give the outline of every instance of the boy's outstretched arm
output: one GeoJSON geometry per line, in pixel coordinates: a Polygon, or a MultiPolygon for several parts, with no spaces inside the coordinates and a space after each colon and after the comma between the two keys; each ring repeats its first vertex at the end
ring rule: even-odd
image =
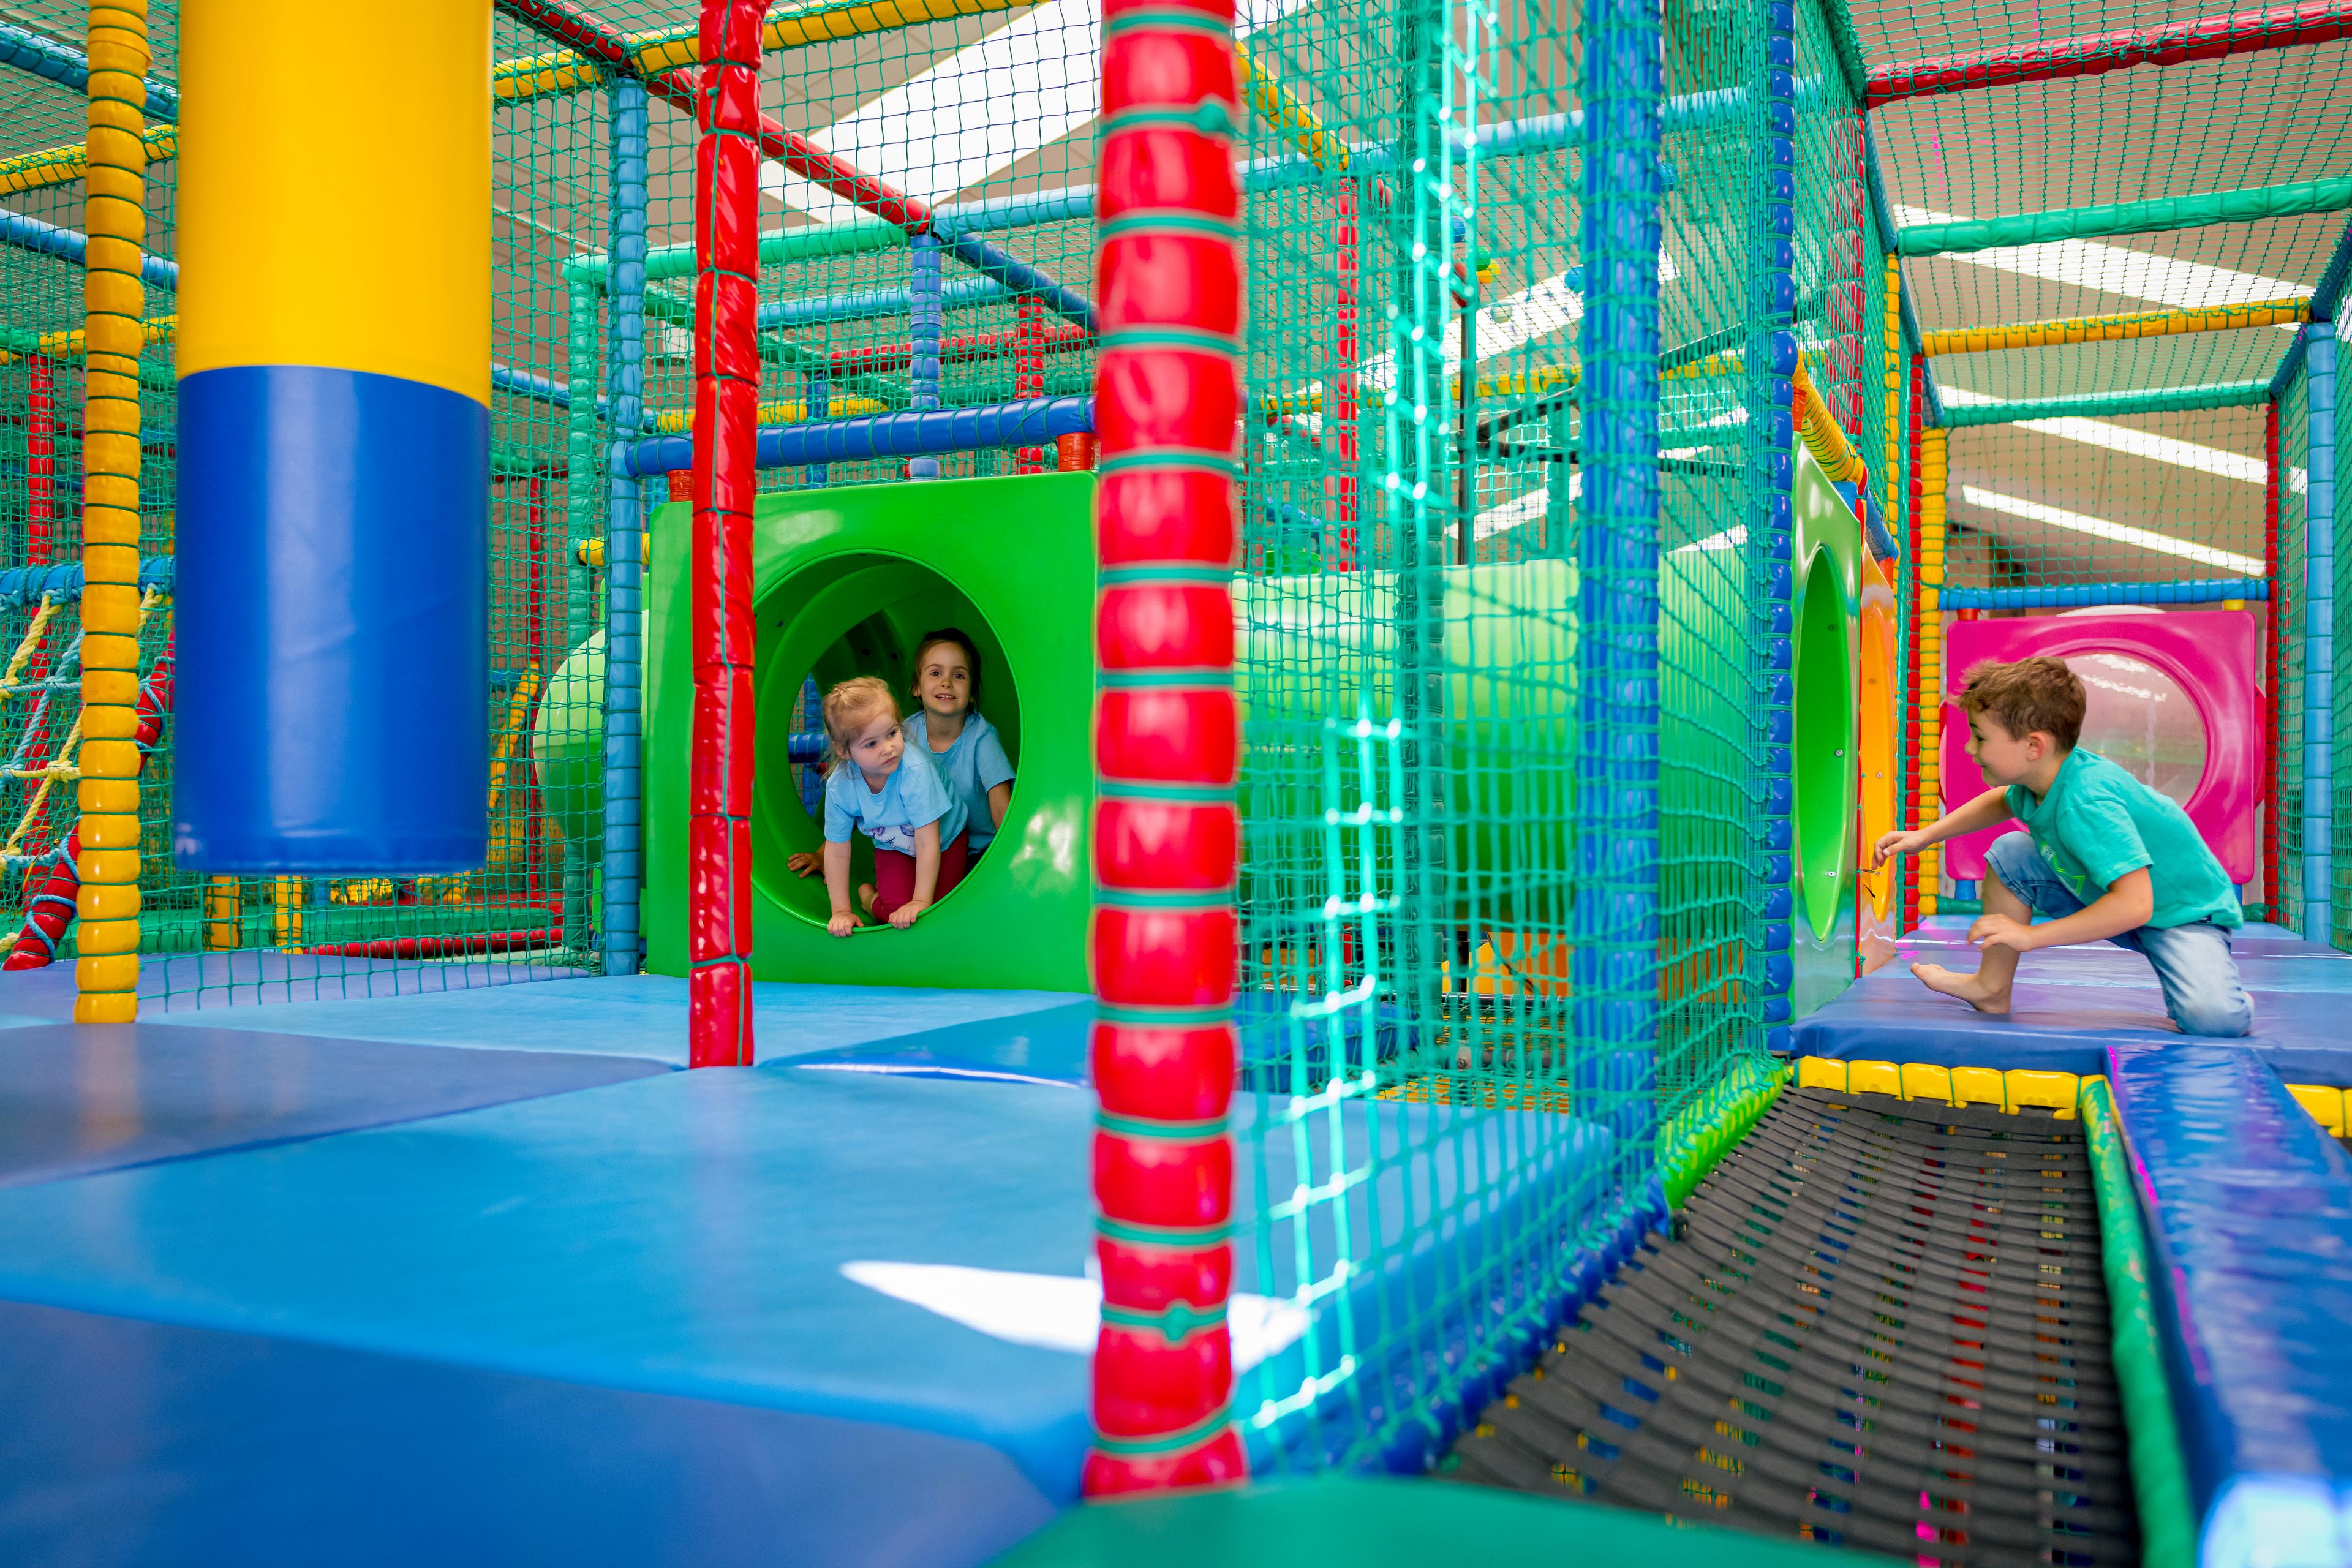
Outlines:
{"type": "Polygon", "coordinates": [[[1874,845],[1871,868],[1876,870],[1892,857],[1911,855],[1945,840],[2007,822],[2011,816],[2004,789],[1990,788],[1927,826],[1907,832],[1891,831],[1882,836],[1874,845]]]}
{"type": "Polygon", "coordinates": [[[1969,941],[1981,947],[2006,946],[2021,953],[2042,948],[2102,941],[2145,925],[2153,914],[2152,878],[2145,866],[2117,877],[2097,900],[2071,915],[2038,925],[2021,922],[2003,914],[1984,914],[1970,927],[1969,941]]]}

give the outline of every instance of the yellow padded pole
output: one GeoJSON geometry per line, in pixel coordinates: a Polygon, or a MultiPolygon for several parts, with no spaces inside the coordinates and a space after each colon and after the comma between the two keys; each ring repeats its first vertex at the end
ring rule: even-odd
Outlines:
{"type": "MultiPolygon", "coordinates": [[[[1942,739],[1942,698],[1945,683],[1940,590],[1945,579],[1948,432],[1932,426],[1921,432],[1922,489],[1916,578],[1920,627],[1916,653],[1921,670],[1920,695],[1919,798],[1916,826],[1926,826],[1941,815],[1940,771],[1942,739]]],[[[1940,846],[1921,853],[1919,910],[1922,918],[1936,913],[1942,859],[1940,846]]]]}
{"type": "MultiPolygon", "coordinates": [[[[0,195],[14,195],[84,180],[88,170],[88,152],[86,144],[66,144],[23,153],[0,162],[0,195]]],[[[177,158],[177,125],[165,124],[144,129],[141,137],[149,163],[177,158]]]]}
{"type": "Polygon", "coordinates": [[[1238,40],[1234,45],[1243,92],[1261,118],[1317,166],[1328,173],[1341,173],[1347,169],[1350,155],[1345,143],[1328,132],[1320,119],[1238,40]]]}
{"type": "Polygon", "coordinates": [[[1922,353],[1927,356],[2098,342],[2298,323],[2309,318],[2309,301],[2299,297],[2248,303],[2021,322],[1923,333],[1922,353]]]}
{"type": "Polygon", "coordinates": [[[140,401],[139,360],[143,344],[144,78],[150,65],[146,0],[93,0],[89,6],[84,342],[86,347],[83,547],[82,741],[79,758],[77,1023],[129,1023],[136,1017],[140,942],[141,827],[136,705],[139,692],[140,401]]]}

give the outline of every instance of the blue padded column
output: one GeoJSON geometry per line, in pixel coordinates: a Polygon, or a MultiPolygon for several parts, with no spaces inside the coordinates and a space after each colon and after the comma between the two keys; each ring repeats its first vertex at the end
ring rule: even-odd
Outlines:
{"type": "Polygon", "coordinates": [[[604,762],[604,972],[610,976],[637,973],[641,946],[639,900],[642,883],[641,648],[640,588],[644,553],[641,488],[628,459],[643,420],[643,342],[646,253],[646,92],[642,81],[624,77],[612,84],[611,243],[609,252],[609,486],[605,539],[607,600],[604,762]]]}
{"type": "Polygon", "coordinates": [[[2306,328],[2308,440],[2303,599],[2305,669],[2302,935],[2324,944],[2331,938],[2335,635],[2333,619],[2336,571],[2335,457],[2337,342],[2334,321],[2312,321],[2306,328]]]}

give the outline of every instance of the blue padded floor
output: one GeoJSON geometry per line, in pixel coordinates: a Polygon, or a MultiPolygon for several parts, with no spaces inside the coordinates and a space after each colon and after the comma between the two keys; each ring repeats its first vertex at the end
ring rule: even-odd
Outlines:
{"type": "MultiPolygon", "coordinates": [[[[0,1435],[0,1561],[373,1563],[465,1562],[981,1563],[1073,1500],[1087,1437],[1092,1099],[1062,1087],[806,1070],[779,1067],[671,1074],[438,1120],[0,1193],[0,1385],[11,1389],[11,1419],[0,1435]]],[[[1512,1115],[1469,1121],[1467,1163],[1507,1175],[1475,1202],[1461,1202],[1448,1159],[1429,1198],[1454,1213],[1452,1256],[1478,1256],[1483,1226],[1523,1223],[1527,1178],[1500,1156],[1507,1139],[1550,1193],[1605,1176],[1606,1133],[1547,1115],[1539,1141],[1512,1115]]],[[[1384,1146],[1433,1141],[1428,1107],[1357,1103],[1349,1114],[1385,1121],[1384,1146]]],[[[1300,1352],[1274,1337],[1261,1350],[1277,1383],[1300,1352]]],[[[1434,1248],[1394,1249],[1397,1269],[1439,1268],[1434,1248]]],[[[1297,1174],[1271,1169],[1273,1190],[1289,1192],[1297,1174]]]]}
{"type": "MultiPolygon", "coordinates": [[[[244,1014],[236,1022],[280,1032],[467,1047],[623,1056],[683,1068],[687,1061],[687,982],[680,977],[642,976],[562,978],[522,986],[273,1005],[266,1015],[244,1014]]],[[[1024,991],[915,990],[760,982],[753,986],[756,1056],[765,1062],[1071,1004],[1069,994],[1024,991]]],[[[230,1015],[206,1011],[163,1016],[157,1023],[217,1025],[230,1015]]]]}
{"type": "Polygon", "coordinates": [[[505,1051],[459,1052],[230,1029],[116,1026],[40,1025],[0,1032],[0,1187],[432,1117],[528,1098],[614,1083],[662,1070],[651,1064],[596,1057],[505,1051]]]}
{"type": "Polygon", "coordinates": [[[2200,1561],[2210,1568],[2341,1561],[2352,1545],[2352,1363],[2341,1348],[2352,1313],[2352,1162],[2285,1091],[2276,1076],[2244,1053],[2216,1043],[2178,1041],[2163,1046],[2116,1045],[2105,1064],[2152,1251],[2150,1276],[2194,1505],[2202,1520],[2200,1561]]]}
{"type": "MultiPolygon", "coordinates": [[[[247,950],[226,953],[188,953],[143,959],[139,978],[142,1014],[184,1013],[258,1005],[298,1005],[308,1002],[450,993],[580,975],[578,969],[506,962],[414,962],[247,950]]],[[[0,973],[0,1028],[71,1020],[76,989],[72,963],[58,963],[38,969],[0,973]]]]}

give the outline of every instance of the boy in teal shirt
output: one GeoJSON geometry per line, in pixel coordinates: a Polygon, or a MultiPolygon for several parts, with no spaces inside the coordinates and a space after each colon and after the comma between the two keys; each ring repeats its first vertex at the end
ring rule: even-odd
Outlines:
{"type": "Polygon", "coordinates": [[[2184,1034],[2238,1037],[2250,1032],[2253,1015],[2231,956],[2230,935],[2244,919],[2233,886],[2182,808],[2096,753],[2076,747],[2087,700],[2081,680],[2059,659],[2044,657],[1971,668],[1959,700],[1972,726],[1969,750],[1989,782],[1997,785],[1923,829],[1885,835],[1874,847],[1873,866],[2015,817],[2027,831],[1997,838],[1988,851],[1982,914],[1969,933],[1983,955],[1974,974],[1921,963],[1913,972],[1929,987],[1993,1014],[2008,1013],[2019,956],[2037,948],[2106,940],[2147,956],[2161,984],[2169,1016],[2184,1034]]]}

